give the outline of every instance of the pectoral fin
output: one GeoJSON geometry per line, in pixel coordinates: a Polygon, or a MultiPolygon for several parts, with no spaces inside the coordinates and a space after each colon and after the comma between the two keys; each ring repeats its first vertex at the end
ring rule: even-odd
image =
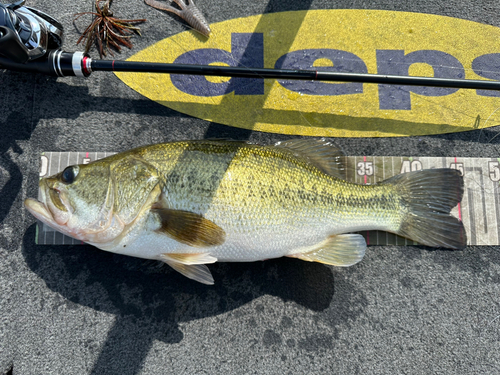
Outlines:
{"type": "Polygon", "coordinates": [[[158,231],[167,235],[182,243],[195,247],[201,247],[221,245],[225,240],[225,231],[212,221],[205,219],[202,215],[188,211],[176,210],[165,208],[153,208],[152,211],[158,213],[161,219],[161,227],[158,231]]]}
{"type": "Polygon", "coordinates": [[[188,253],[176,254],[169,254],[165,253],[160,255],[159,259],[167,264],[180,273],[189,278],[207,285],[214,285],[214,280],[208,268],[205,264],[211,263],[215,263],[218,259],[206,253],[202,253],[192,254],[188,253]]]}
{"type": "Polygon", "coordinates": [[[334,235],[329,237],[316,248],[303,253],[297,253],[288,256],[301,259],[306,261],[317,262],[332,265],[345,267],[353,265],[359,262],[364,256],[366,248],[366,242],[362,235],[356,234],[344,234],[340,235],[334,235]]]}

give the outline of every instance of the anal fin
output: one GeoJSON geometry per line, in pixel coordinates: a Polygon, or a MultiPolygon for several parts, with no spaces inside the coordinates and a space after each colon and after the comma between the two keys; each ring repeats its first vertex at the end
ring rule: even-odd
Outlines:
{"type": "Polygon", "coordinates": [[[175,270],[185,276],[201,283],[208,285],[214,285],[214,280],[208,268],[205,264],[215,263],[218,259],[206,253],[173,253],[171,254],[165,253],[160,255],[159,259],[167,264],[175,270]]]}
{"type": "Polygon", "coordinates": [[[361,261],[365,254],[366,248],[366,242],[362,235],[356,234],[343,234],[339,235],[333,235],[329,237],[314,249],[303,253],[290,254],[289,257],[299,258],[306,261],[323,263],[325,264],[346,267],[353,265],[361,261]]]}

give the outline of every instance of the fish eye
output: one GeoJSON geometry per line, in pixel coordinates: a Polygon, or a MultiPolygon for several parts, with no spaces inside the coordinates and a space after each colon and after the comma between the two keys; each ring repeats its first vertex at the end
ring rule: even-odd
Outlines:
{"type": "Polygon", "coordinates": [[[69,184],[73,183],[75,179],[78,174],[79,169],[78,166],[70,166],[65,168],[61,175],[61,179],[63,183],[68,184],[69,184]]]}

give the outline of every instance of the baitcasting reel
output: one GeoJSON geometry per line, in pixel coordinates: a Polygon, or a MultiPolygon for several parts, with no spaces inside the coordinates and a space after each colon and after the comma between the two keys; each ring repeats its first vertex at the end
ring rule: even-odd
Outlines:
{"type": "Polygon", "coordinates": [[[34,60],[44,56],[50,50],[61,48],[63,35],[63,27],[58,21],[46,14],[30,7],[24,6],[25,0],[21,0],[15,3],[7,5],[0,4],[0,54],[18,63],[24,63],[30,60],[34,60]]]}
{"type": "Polygon", "coordinates": [[[24,5],[25,0],[21,0],[15,3],[7,5],[0,4],[0,68],[26,72],[41,73],[54,76],[88,76],[90,72],[83,72],[83,60],[85,56],[82,52],[68,53],[61,50],[63,39],[63,26],[57,20],[43,12],[24,5]]]}

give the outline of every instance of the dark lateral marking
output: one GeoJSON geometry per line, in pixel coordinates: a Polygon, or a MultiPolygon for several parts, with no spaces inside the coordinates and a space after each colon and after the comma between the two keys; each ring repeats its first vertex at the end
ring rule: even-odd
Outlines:
{"type": "Polygon", "coordinates": [[[476,245],[475,217],[474,213],[475,213],[474,207],[474,203],[472,190],[469,187],[467,190],[467,194],[469,209],[469,215],[471,231],[470,236],[471,245],[476,245]]]}

